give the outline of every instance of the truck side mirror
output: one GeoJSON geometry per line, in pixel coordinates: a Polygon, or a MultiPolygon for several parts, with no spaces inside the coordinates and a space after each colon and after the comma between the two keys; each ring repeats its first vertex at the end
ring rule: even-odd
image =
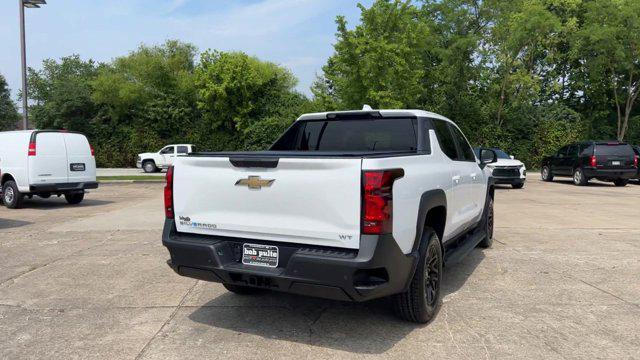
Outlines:
{"type": "Polygon", "coordinates": [[[490,149],[481,148],[480,151],[480,167],[483,168],[487,165],[493,163],[497,162],[497,154],[494,150],[490,149]]]}

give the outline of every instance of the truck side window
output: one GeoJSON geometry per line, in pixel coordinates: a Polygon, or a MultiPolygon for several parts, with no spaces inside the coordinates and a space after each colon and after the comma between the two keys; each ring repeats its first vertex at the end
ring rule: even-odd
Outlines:
{"type": "Polygon", "coordinates": [[[188,147],[186,146],[178,146],[177,149],[177,153],[180,154],[188,154],[188,147]]]}
{"type": "Polygon", "coordinates": [[[577,145],[571,145],[569,148],[568,152],[568,156],[571,157],[577,157],[579,152],[579,146],[577,145]]]}
{"type": "Polygon", "coordinates": [[[450,159],[454,160],[459,161],[455,141],[451,132],[449,129],[447,122],[440,120],[432,119],[432,123],[434,124],[434,129],[436,133],[438,140],[440,146],[442,150],[450,159]]]}
{"type": "Polygon", "coordinates": [[[476,159],[472,149],[468,142],[460,130],[456,126],[449,124],[449,126],[458,145],[461,151],[460,158],[463,161],[476,162],[476,159]]]}
{"type": "Polygon", "coordinates": [[[559,150],[558,151],[556,155],[558,157],[565,157],[567,153],[568,147],[569,146],[564,146],[566,147],[563,147],[559,150]]]}
{"type": "Polygon", "coordinates": [[[168,147],[167,147],[163,149],[162,149],[160,153],[164,155],[169,154],[173,154],[174,152],[174,147],[172,146],[168,147]]]}

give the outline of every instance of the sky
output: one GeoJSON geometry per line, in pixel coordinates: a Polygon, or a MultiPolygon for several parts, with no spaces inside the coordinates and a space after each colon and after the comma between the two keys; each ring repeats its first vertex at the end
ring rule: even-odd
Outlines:
{"type": "MultiPolygon", "coordinates": [[[[309,87],[333,50],[336,28],[335,21],[336,15],[344,15],[352,27],[358,22],[360,13],[356,3],[370,6],[373,0],[93,0],[47,0],[48,4],[39,9],[25,9],[27,56],[27,66],[39,69],[43,59],[79,54],[83,58],[105,62],[134,50],[141,44],[151,45],[160,44],[169,39],[176,39],[194,44],[200,49],[238,50],[289,68],[299,80],[297,90],[310,95],[309,87]]],[[[0,73],[6,77],[15,99],[21,84],[19,21],[19,0],[0,0],[0,73]]]]}

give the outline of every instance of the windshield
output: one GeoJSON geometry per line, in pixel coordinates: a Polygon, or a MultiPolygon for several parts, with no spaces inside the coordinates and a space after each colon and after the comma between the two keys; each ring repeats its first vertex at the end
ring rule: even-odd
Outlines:
{"type": "Polygon", "coordinates": [[[415,151],[417,147],[416,130],[416,123],[414,119],[406,118],[394,119],[367,119],[299,121],[291,128],[272,146],[271,150],[290,151],[343,151],[347,152],[370,151],[380,152],[397,151],[415,151]]]}

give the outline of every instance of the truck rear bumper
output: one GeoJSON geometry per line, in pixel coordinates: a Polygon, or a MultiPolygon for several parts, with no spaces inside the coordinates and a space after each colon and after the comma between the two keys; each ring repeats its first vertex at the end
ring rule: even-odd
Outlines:
{"type": "Polygon", "coordinates": [[[94,189],[98,188],[98,182],[88,182],[66,183],[44,184],[30,185],[29,188],[31,193],[41,193],[46,192],[59,193],[78,191],[89,189],[94,189]]]}
{"type": "Polygon", "coordinates": [[[270,242],[258,240],[177,233],[174,220],[167,219],[164,226],[163,237],[163,244],[169,251],[171,258],[167,263],[179,275],[208,281],[262,288],[336,300],[351,301],[364,301],[403,292],[407,288],[417,265],[418,253],[404,255],[391,235],[376,236],[367,234],[361,237],[359,250],[329,248],[305,246],[288,243],[270,242]],[[279,259],[278,266],[272,268],[248,265],[241,263],[243,243],[274,245],[279,248],[279,259]]]}
{"type": "Polygon", "coordinates": [[[584,171],[585,176],[592,178],[611,180],[620,179],[632,179],[637,177],[638,170],[634,168],[626,169],[603,169],[585,168],[584,171]]]}

